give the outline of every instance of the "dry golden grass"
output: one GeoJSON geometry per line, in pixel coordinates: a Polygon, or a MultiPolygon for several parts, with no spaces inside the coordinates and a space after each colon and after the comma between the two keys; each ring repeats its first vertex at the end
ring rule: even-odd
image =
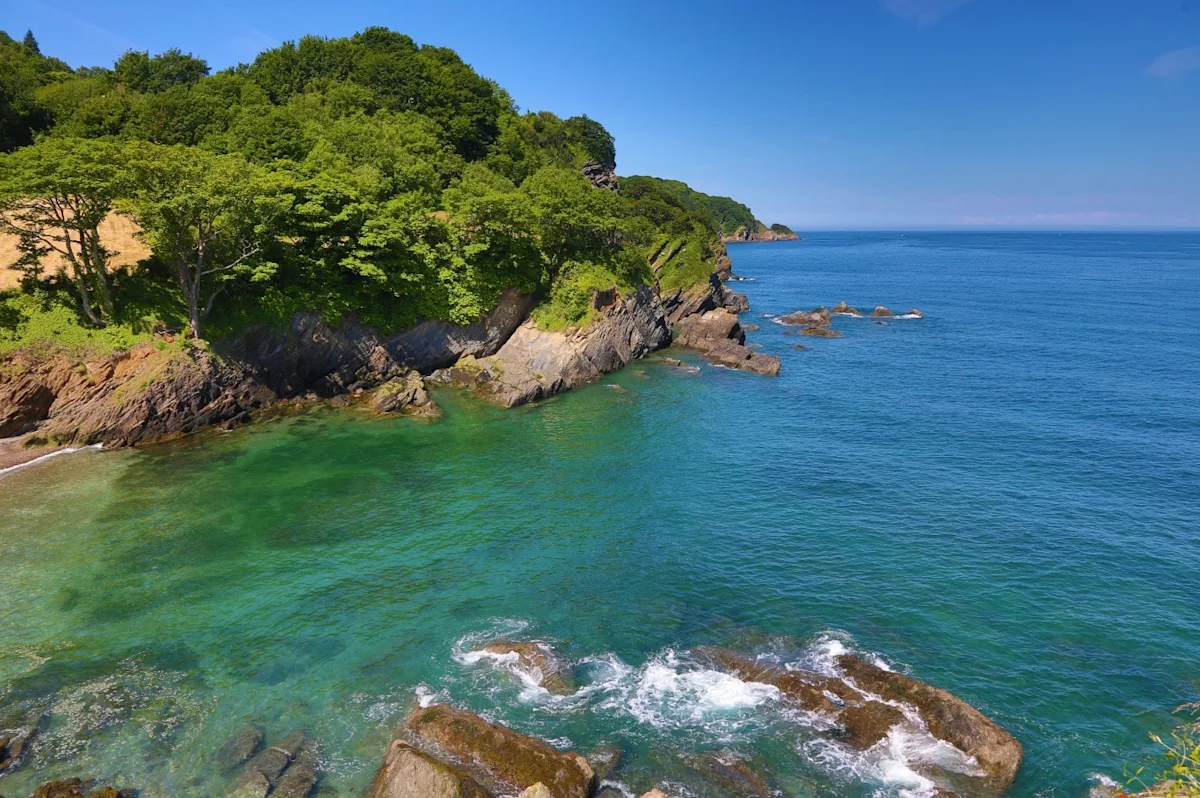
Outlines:
{"type": "MultiPolygon", "coordinates": [[[[112,213],[100,226],[101,239],[104,246],[115,253],[110,263],[111,268],[131,268],[151,254],[149,249],[136,235],[138,227],[130,218],[112,213]]],[[[0,235],[0,292],[17,287],[21,274],[13,268],[19,258],[18,241],[16,236],[0,235]]],[[[50,255],[43,264],[47,272],[53,272],[63,265],[61,257],[50,255]]]]}

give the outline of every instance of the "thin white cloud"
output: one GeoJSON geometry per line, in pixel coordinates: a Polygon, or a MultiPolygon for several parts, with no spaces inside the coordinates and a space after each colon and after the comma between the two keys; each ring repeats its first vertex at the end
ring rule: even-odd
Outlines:
{"type": "Polygon", "coordinates": [[[943,18],[972,0],[880,0],[882,7],[889,13],[901,19],[914,24],[921,28],[927,28],[934,25],[943,18]]]}
{"type": "Polygon", "coordinates": [[[1147,76],[1158,78],[1172,78],[1193,70],[1200,68],[1200,45],[1184,48],[1163,53],[1156,58],[1143,70],[1147,76]]]}

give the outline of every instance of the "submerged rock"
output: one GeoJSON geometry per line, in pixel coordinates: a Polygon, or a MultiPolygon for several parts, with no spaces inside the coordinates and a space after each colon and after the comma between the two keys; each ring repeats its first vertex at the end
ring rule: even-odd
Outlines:
{"type": "Polygon", "coordinates": [[[219,754],[219,760],[223,767],[230,769],[244,763],[257,753],[264,740],[264,733],[260,728],[254,725],[244,727],[231,736],[222,747],[219,754]]]}
{"type": "Polygon", "coordinates": [[[30,798],[134,798],[135,792],[130,789],[119,789],[107,786],[96,788],[93,782],[87,782],[79,778],[70,778],[45,783],[34,790],[30,798]]]}
{"type": "Polygon", "coordinates": [[[291,798],[303,798],[317,782],[316,767],[318,754],[315,741],[311,741],[303,731],[294,731],[256,755],[247,763],[242,773],[229,788],[228,795],[238,798],[261,798],[269,793],[275,795],[286,782],[291,798]],[[294,762],[299,766],[296,774],[288,778],[294,762]]]}
{"type": "Polygon", "coordinates": [[[751,323],[743,326],[743,329],[748,332],[754,332],[759,331],[760,328],[759,325],[751,323]]]}
{"type": "Polygon", "coordinates": [[[902,702],[915,708],[932,735],[949,743],[978,761],[992,785],[1005,790],[1015,778],[1023,757],[1022,745],[1001,727],[964,701],[945,690],[922,683],[902,674],[880,668],[854,655],[842,655],[836,660],[844,675],[860,689],[869,691],[885,699],[902,702]]]}
{"type": "Polygon", "coordinates": [[[842,333],[838,331],[825,327],[810,326],[800,330],[798,334],[819,337],[831,338],[842,337],[842,333]]]}
{"type": "Polygon", "coordinates": [[[368,798],[492,798],[492,794],[481,786],[467,773],[456,767],[437,760],[414,748],[402,740],[397,739],[392,742],[386,754],[384,762],[377,773],[368,793],[368,798]]]}
{"type": "Polygon", "coordinates": [[[736,756],[726,753],[711,753],[700,756],[695,764],[696,768],[707,781],[719,789],[722,795],[727,795],[731,798],[771,798],[775,794],[765,780],[751,768],[747,762],[736,756]]]}
{"type": "Polygon", "coordinates": [[[623,750],[616,746],[607,745],[598,747],[589,753],[586,758],[594,770],[596,781],[599,782],[608,777],[619,765],[623,756],[623,750]]]}
{"type": "Polygon", "coordinates": [[[436,704],[416,711],[409,718],[405,726],[416,738],[437,746],[459,760],[481,769],[488,779],[515,791],[540,782],[547,786],[556,798],[589,798],[594,784],[594,772],[585,757],[573,752],[561,752],[542,741],[522,734],[502,725],[493,724],[473,714],[456,710],[446,705],[436,704]]]}
{"type": "Polygon", "coordinates": [[[520,669],[526,673],[540,686],[557,695],[569,695],[575,691],[576,687],[572,663],[543,641],[519,641],[499,640],[484,646],[483,651],[500,656],[514,656],[520,669]]]}

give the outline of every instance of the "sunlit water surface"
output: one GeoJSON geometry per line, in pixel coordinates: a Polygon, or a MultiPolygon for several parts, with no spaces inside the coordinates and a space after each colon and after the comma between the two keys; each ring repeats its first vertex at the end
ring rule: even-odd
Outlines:
{"type": "Polygon", "coordinates": [[[21,795],[48,778],[84,774],[141,788],[144,796],[218,795],[228,782],[213,755],[230,733],[253,721],[274,737],[305,728],[324,748],[323,796],[360,794],[395,728],[417,698],[445,700],[582,751],[607,742],[626,749],[626,765],[612,777],[637,794],[663,781],[699,792],[687,762],[700,751],[731,751],[746,757],[788,796],[927,794],[902,745],[858,756],[822,741],[813,719],[788,710],[771,691],[702,669],[687,658],[690,647],[716,642],[824,668],[841,648],[873,653],[972,702],[1020,738],[1027,755],[1014,795],[1082,796],[1093,773],[1116,775],[1154,752],[1147,733],[1168,731],[1174,706],[1200,695],[1200,236],[1157,235],[824,234],[793,244],[733,246],[733,258],[754,308],[742,320],[762,326],[749,337],[784,362],[775,380],[709,367],[688,374],[651,357],[598,384],[529,408],[500,412],[458,394],[438,394],[448,413],[441,423],[366,419],[346,411],[315,411],[142,451],[68,455],[0,478],[0,722],[44,712],[43,730],[25,767],[0,779],[0,794],[21,795]],[[552,639],[579,667],[581,691],[555,699],[469,653],[494,636],[552,639]],[[845,300],[860,307],[921,308],[924,321],[837,318],[841,339],[798,338],[764,316],[845,300]]]}

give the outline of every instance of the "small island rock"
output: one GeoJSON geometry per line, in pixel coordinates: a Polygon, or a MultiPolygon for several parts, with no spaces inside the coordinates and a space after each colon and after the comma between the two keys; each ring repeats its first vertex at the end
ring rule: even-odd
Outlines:
{"type": "Polygon", "coordinates": [[[548,644],[542,641],[521,641],[499,640],[486,645],[483,650],[488,653],[501,656],[512,655],[516,657],[518,666],[542,687],[553,694],[568,695],[575,691],[576,685],[571,663],[548,644]]]}

